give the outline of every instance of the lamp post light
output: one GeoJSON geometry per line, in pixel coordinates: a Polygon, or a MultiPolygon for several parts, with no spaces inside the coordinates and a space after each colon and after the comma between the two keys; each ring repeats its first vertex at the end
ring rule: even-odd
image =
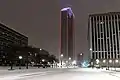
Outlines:
{"type": "Polygon", "coordinates": [[[19,68],[20,70],[21,68],[21,64],[22,56],[19,56],[20,63],[19,68]]]}
{"type": "Polygon", "coordinates": [[[109,63],[112,63],[112,60],[109,60],[109,63]]]}
{"type": "Polygon", "coordinates": [[[103,60],[103,63],[107,62],[105,61],[107,60],[103,60]]]}
{"type": "MultiPolygon", "coordinates": [[[[112,60],[109,60],[109,62],[111,66],[112,60]]],[[[110,66],[111,68],[112,70],[112,67],[110,66]]]]}
{"type": "Polygon", "coordinates": [[[79,55],[80,59],[80,63],[81,65],[84,61],[83,60],[83,53],[81,53],[79,55]]]}
{"type": "Polygon", "coordinates": [[[62,69],[62,64],[63,54],[60,55],[61,59],[60,57],[61,61],[61,67],[62,69]]]}
{"type": "Polygon", "coordinates": [[[69,57],[69,60],[71,60],[71,57],[69,57]]]}
{"type": "Polygon", "coordinates": [[[106,64],[106,60],[103,60],[103,63],[102,70],[105,62],[106,64]]]}
{"type": "Polygon", "coordinates": [[[119,61],[120,60],[115,60],[115,65],[114,63],[115,69],[116,71],[116,67],[119,61]]]}
{"type": "Polygon", "coordinates": [[[40,52],[42,50],[40,47],[40,52]]]}
{"type": "Polygon", "coordinates": [[[61,57],[63,57],[63,54],[61,54],[61,57]]]}
{"type": "Polygon", "coordinates": [[[68,62],[69,66],[68,64],[69,67],[71,62],[71,57],[69,57],[69,64],[68,62]]]}
{"type": "Polygon", "coordinates": [[[81,52],[80,56],[84,55],[82,54],[81,52]]]}
{"type": "Polygon", "coordinates": [[[115,63],[118,63],[120,61],[116,60],[115,59],[115,63]]]}
{"type": "Polygon", "coordinates": [[[45,62],[45,59],[42,59],[42,62],[45,62]]]}

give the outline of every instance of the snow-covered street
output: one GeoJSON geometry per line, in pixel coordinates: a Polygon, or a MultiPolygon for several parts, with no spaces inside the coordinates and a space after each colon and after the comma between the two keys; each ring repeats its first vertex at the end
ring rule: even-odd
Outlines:
{"type": "Polygon", "coordinates": [[[29,71],[27,72],[23,71],[24,73],[20,73],[16,72],[16,74],[13,74],[12,76],[12,74],[0,76],[0,80],[120,80],[120,77],[115,75],[116,74],[115,72],[107,71],[104,69],[99,69],[83,68],[69,69],[65,69],[66,68],[62,69],[47,69],[35,71],[29,71]]]}

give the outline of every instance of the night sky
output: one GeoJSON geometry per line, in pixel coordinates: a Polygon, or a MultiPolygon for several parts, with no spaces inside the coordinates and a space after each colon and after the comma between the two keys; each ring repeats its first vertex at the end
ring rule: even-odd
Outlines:
{"type": "Polygon", "coordinates": [[[5,24],[9,26],[11,28],[13,28],[18,31],[28,36],[29,38],[29,44],[38,47],[43,48],[47,50],[51,53],[57,55],[58,55],[59,49],[59,35],[60,13],[59,11],[62,7],[69,6],[67,5],[71,6],[73,11],[75,15],[75,34],[76,40],[75,38],[76,44],[76,53],[84,53],[84,55],[87,55],[88,53],[87,31],[88,26],[88,15],[92,13],[100,13],[116,11],[119,12],[120,10],[120,0],[0,0],[0,21],[5,24]]]}

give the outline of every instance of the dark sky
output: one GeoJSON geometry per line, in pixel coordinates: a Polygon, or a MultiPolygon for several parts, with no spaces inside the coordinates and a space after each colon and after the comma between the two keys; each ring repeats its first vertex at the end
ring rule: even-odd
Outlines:
{"type": "Polygon", "coordinates": [[[84,53],[86,56],[88,53],[87,32],[87,27],[88,23],[87,18],[88,20],[88,14],[95,13],[109,12],[116,11],[120,11],[120,0],[0,0],[0,21],[5,24],[14,29],[28,36],[29,38],[29,44],[31,44],[37,47],[40,47],[45,49],[51,52],[52,53],[57,55],[59,50],[59,23],[60,19],[58,18],[60,17],[59,12],[60,8],[65,7],[63,6],[71,5],[73,11],[75,15],[75,22],[76,46],[76,53],[84,53]]]}

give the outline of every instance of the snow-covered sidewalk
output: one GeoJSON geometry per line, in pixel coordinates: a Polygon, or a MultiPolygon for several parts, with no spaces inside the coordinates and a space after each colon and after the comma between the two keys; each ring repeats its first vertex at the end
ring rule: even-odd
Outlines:
{"type": "Polygon", "coordinates": [[[113,76],[119,77],[120,79],[120,68],[109,68],[109,70],[105,70],[107,69],[106,68],[100,69],[98,69],[109,74],[113,76]]]}
{"type": "Polygon", "coordinates": [[[120,68],[110,68],[111,73],[109,74],[115,76],[120,78],[120,68]]]}
{"type": "Polygon", "coordinates": [[[16,68],[13,69],[15,70],[8,70],[9,67],[0,67],[0,77],[3,76],[7,76],[18,75],[22,75],[30,73],[34,73],[41,72],[50,71],[61,70],[57,68],[41,68],[33,67],[29,67],[29,69],[24,68],[20,69],[16,67],[16,68]]]}
{"type": "Polygon", "coordinates": [[[29,67],[29,69],[25,69],[25,68],[20,69],[16,68],[15,70],[9,70],[6,68],[2,70],[2,68],[1,66],[0,73],[0,80],[15,80],[20,78],[32,76],[37,75],[44,75],[51,74],[56,73],[54,74],[61,72],[63,72],[69,69],[61,68],[39,68],[35,67],[37,68],[33,67],[29,67]]]}

